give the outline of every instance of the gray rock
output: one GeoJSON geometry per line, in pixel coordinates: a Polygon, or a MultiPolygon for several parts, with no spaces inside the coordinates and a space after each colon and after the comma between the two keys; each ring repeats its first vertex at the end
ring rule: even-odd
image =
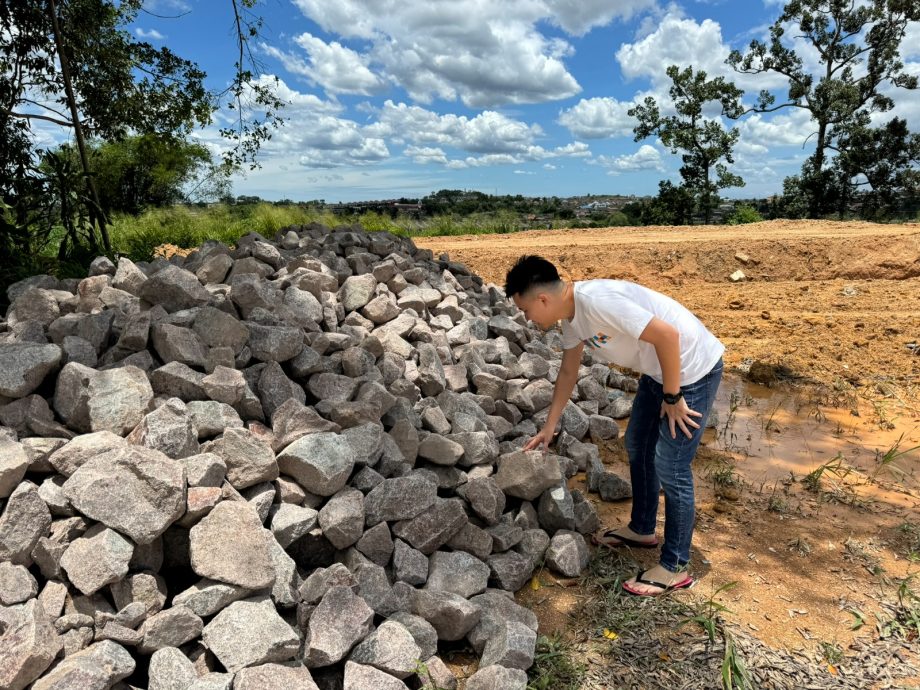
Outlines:
{"type": "Polygon", "coordinates": [[[473,511],[489,525],[497,524],[504,510],[506,499],[505,495],[499,487],[494,478],[486,477],[471,480],[461,487],[458,491],[469,504],[473,511]]]}
{"type": "Polygon", "coordinates": [[[264,362],[285,362],[297,356],[303,348],[303,332],[301,328],[284,326],[270,326],[251,321],[245,323],[250,332],[248,344],[254,359],[264,362]]]}
{"type": "Polygon", "coordinates": [[[582,535],[574,531],[561,530],[554,535],[546,552],[545,559],[548,566],[566,577],[578,577],[587,566],[590,559],[590,553],[582,535]]]}
{"type": "Polygon", "coordinates": [[[526,690],[528,681],[527,673],[519,669],[511,669],[498,665],[482,667],[467,679],[466,690],[526,690]]]}
{"type": "Polygon", "coordinates": [[[210,256],[203,262],[196,272],[196,276],[202,284],[206,285],[218,283],[222,283],[225,279],[227,273],[233,265],[233,260],[229,255],[220,253],[210,256]]]}
{"type": "Polygon", "coordinates": [[[351,400],[357,390],[359,383],[350,377],[332,373],[319,373],[310,377],[308,387],[310,394],[319,400],[334,402],[343,402],[351,400]]]}
{"type": "Polygon", "coordinates": [[[69,477],[90,460],[115,448],[125,448],[126,444],[123,438],[109,431],[101,431],[92,433],[79,435],[49,455],[48,460],[52,467],[63,476],[69,477]]]}
{"type": "Polygon", "coordinates": [[[415,517],[433,505],[437,497],[437,485],[426,478],[418,476],[408,476],[387,479],[369,492],[365,498],[366,525],[371,526],[383,521],[409,520],[415,517]]]}
{"type": "Polygon", "coordinates": [[[202,308],[197,312],[192,328],[204,344],[211,348],[229,348],[235,355],[240,352],[249,339],[250,332],[248,327],[233,316],[219,309],[208,306],[202,308]]]}
{"type": "Polygon", "coordinates": [[[185,496],[186,480],[184,465],[155,450],[125,445],[105,452],[79,467],[63,486],[64,494],[79,512],[128,536],[138,544],[148,544],[165,531],[168,526],[182,515],[186,506],[185,496]]]}
{"type": "Polygon", "coordinates": [[[233,487],[240,490],[260,483],[274,481],[279,475],[279,465],[270,446],[255,436],[246,428],[230,428],[225,431],[222,437],[208,445],[208,452],[214,453],[223,459],[227,468],[226,479],[233,487]]]}
{"type": "Polygon", "coordinates": [[[153,398],[153,391],[145,373],[137,367],[129,366],[103,371],[97,371],[76,363],[69,363],[62,370],[58,378],[54,396],[54,409],[70,428],[84,433],[107,430],[121,436],[129,432],[143,419],[153,398]]]}
{"type": "Polygon", "coordinates": [[[219,365],[209,374],[201,379],[201,386],[206,394],[211,400],[231,405],[238,405],[242,399],[247,386],[246,380],[242,372],[235,369],[219,365]]]}
{"type": "Polygon", "coordinates": [[[234,680],[234,674],[228,673],[212,672],[208,672],[198,678],[189,686],[187,690],[231,690],[234,680]]]}
{"type": "Polygon", "coordinates": [[[246,598],[252,594],[252,590],[239,586],[204,578],[174,597],[173,604],[186,606],[195,614],[203,618],[211,616],[235,601],[246,598]]]}
{"type": "Polygon", "coordinates": [[[537,636],[536,632],[523,623],[506,621],[503,625],[499,625],[495,634],[489,639],[484,649],[480,663],[483,668],[496,664],[508,668],[518,669],[525,671],[533,665],[537,636]]]}
{"type": "Polygon", "coordinates": [[[62,350],[58,345],[24,342],[0,343],[0,396],[12,398],[20,398],[30,394],[39,386],[48,374],[57,369],[62,359],[62,350]]]}
{"type": "Polygon", "coordinates": [[[400,680],[385,672],[372,667],[356,663],[352,661],[346,661],[343,683],[343,690],[407,690],[408,686],[400,680]]]}
{"type": "Polygon", "coordinates": [[[154,652],[150,659],[148,671],[148,690],[186,690],[198,677],[194,665],[177,647],[165,647],[154,652]]]}
{"type": "Polygon", "coordinates": [[[372,628],[374,612],[361,597],[357,595],[348,587],[334,586],[327,591],[310,618],[304,641],[304,664],[311,668],[333,665],[343,659],[351,650],[356,643],[365,638],[372,628]]]}
{"type": "Polygon", "coordinates": [[[213,453],[201,453],[184,458],[187,480],[189,487],[220,487],[224,480],[227,468],[224,460],[219,456],[213,453]]]}
{"type": "Polygon", "coordinates": [[[556,486],[548,489],[542,494],[538,506],[539,525],[552,535],[559,530],[575,530],[575,515],[573,499],[565,483],[561,483],[556,486]]]}
{"type": "Polygon", "coordinates": [[[532,574],[533,567],[528,558],[511,550],[491,555],[487,559],[492,579],[498,587],[507,591],[515,592],[523,586],[532,574]]]}
{"type": "Polygon", "coordinates": [[[625,480],[613,472],[606,471],[596,479],[596,489],[603,501],[612,501],[621,500],[632,497],[632,490],[631,483],[625,480]]]}
{"type": "Polygon", "coordinates": [[[477,558],[463,551],[446,552],[438,551],[431,555],[429,561],[428,576],[425,589],[448,591],[459,595],[465,598],[469,598],[486,590],[490,572],[488,566],[477,558]]]}
{"type": "Polygon", "coordinates": [[[297,571],[297,564],[293,559],[276,540],[272,539],[270,543],[270,551],[275,578],[270,595],[272,600],[277,607],[286,608],[295,608],[299,602],[298,589],[301,583],[301,578],[297,571]]]}
{"type": "Polygon", "coordinates": [[[423,458],[435,464],[445,466],[452,466],[457,464],[464,452],[463,446],[456,442],[437,434],[429,434],[420,443],[418,449],[418,455],[423,458]]]}
{"type": "Polygon", "coordinates": [[[136,664],[130,653],[123,646],[108,640],[93,643],[80,651],[68,655],[57,665],[31,686],[33,690],[62,690],[71,688],[85,690],[108,690],[120,680],[129,676],[135,670],[136,664]]]}
{"type": "Polygon", "coordinates": [[[197,637],[202,633],[203,623],[201,618],[193,613],[187,606],[175,605],[157,613],[146,619],[139,630],[143,637],[142,643],[138,646],[138,651],[143,654],[150,654],[159,649],[166,647],[177,647],[197,637]]]}
{"type": "Polygon", "coordinates": [[[234,673],[246,667],[264,663],[288,661],[296,656],[300,645],[300,639],[292,628],[278,614],[270,599],[262,597],[232,603],[215,617],[202,631],[202,642],[211,650],[226,669],[234,673]]]}
{"type": "Polygon", "coordinates": [[[151,340],[157,354],[162,361],[166,363],[175,361],[191,366],[204,368],[208,360],[208,350],[196,332],[191,329],[160,322],[153,325],[151,331],[151,340]]]}
{"type": "Polygon", "coordinates": [[[273,663],[269,663],[242,669],[236,673],[233,684],[234,690],[268,690],[278,688],[288,688],[292,690],[319,690],[307,668],[302,666],[296,667],[273,663]]]}
{"type": "Polygon", "coordinates": [[[174,459],[184,458],[197,454],[199,449],[198,440],[198,431],[184,402],[177,398],[171,398],[144,418],[126,439],[129,443],[157,450],[174,459]]]}
{"type": "Polygon", "coordinates": [[[158,395],[165,395],[169,397],[177,397],[185,401],[206,400],[208,397],[202,385],[202,381],[205,375],[180,362],[172,361],[150,372],[150,381],[153,391],[158,395]]]}
{"type": "Polygon", "coordinates": [[[23,478],[30,465],[30,458],[22,444],[4,435],[0,439],[0,499],[4,499],[10,495],[23,478]]]}
{"type": "Polygon", "coordinates": [[[599,414],[589,416],[589,434],[592,440],[605,440],[618,438],[619,434],[619,426],[612,418],[599,414]]]}
{"type": "Polygon", "coordinates": [[[0,561],[8,561],[13,564],[29,566],[32,562],[30,554],[37,543],[44,535],[51,524],[51,514],[46,504],[42,501],[37,487],[29,481],[22,481],[9,496],[0,519],[0,561]]]}
{"type": "Polygon", "coordinates": [[[389,528],[386,523],[380,523],[364,532],[355,545],[358,550],[372,561],[379,565],[384,566],[388,564],[394,551],[394,543],[389,528]]]}
{"type": "Polygon", "coordinates": [[[372,274],[363,274],[365,275],[351,276],[346,279],[339,290],[339,297],[346,313],[360,309],[369,303],[377,286],[377,281],[372,274]]]}
{"type": "Polygon", "coordinates": [[[343,488],[353,469],[355,461],[354,452],[346,439],[336,433],[316,433],[301,438],[289,445],[279,454],[277,461],[280,471],[296,479],[301,486],[311,493],[323,496],[331,496],[343,488]]]}
{"type": "Polygon", "coordinates": [[[147,276],[131,260],[126,257],[120,257],[114,275],[111,287],[131,293],[133,295],[139,296],[141,287],[147,281],[147,276]]]}
{"type": "Polygon", "coordinates": [[[23,565],[15,565],[9,562],[0,562],[0,603],[4,606],[10,606],[24,602],[38,594],[38,585],[35,579],[23,565]]]}
{"type": "Polygon", "coordinates": [[[372,666],[397,678],[404,679],[411,675],[415,670],[421,651],[410,632],[401,623],[391,620],[386,620],[355,647],[350,656],[351,661],[372,666]]]}
{"type": "Polygon", "coordinates": [[[261,372],[256,387],[265,415],[270,418],[286,401],[293,399],[303,405],[306,400],[306,396],[302,388],[287,377],[280,364],[271,361],[261,372]]]}
{"type": "Polygon", "coordinates": [[[21,690],[26,687],[46,670],[60,651],[62,643],[50,619],[38,601],[32,599],[21,606],[10,609],[4,616],[4,623],[0,638],[0,686],[12,690],[21,690]]]}
{"type": "Polygon", "coordinates": [[[502,516],[501,520],[497,524],[487,527],[486,530],[492,538],[494,552],[506,551],[516,545],[521,539],[523,535],[523,529],[517,524],[516,524],[510,513],[502,516]]]}
{"type": "Polygon", "coordinates": [[[196,276],[190,272],[173,265],[167,265],[143,282],[138,292],[140,297],[152,304],[163,306],[170,313],[207,304],[210,299],[209,293],[201,284],[196,276]]]}
{"type": "Polygon", "coordinates": [[[466,523],[463,528],[446,543],[451,549],[464,551],[473,555],[482,560],[488,557],[493,549],[493,538],[490,533],[470,523],[466,523]]]}
{"type": "Polygon", "coordinates": [[[536,615],[529,609],[517,604],[513,597],[497,590],[490,590],[474,597],[470,600],[482,609],[482,616],[476,627],[471,630],[468,636],[468,640],[478,654],[482,654],[489,639],[496,635],[499,629],[509,622],[522,623],[534,632],[538,631],[538,621],[536,615]]]}
{"type": "Polygon", "coordinates": [[[75,362],[82,364],[89,367],[95,367],[98,361],[96,349],[91,342],[77,336],[65,336],[62,346],[62,363],[75,362]]]}
{"type": "Polygon", "coordinates": [[[435,655],[437,651],[438,636],[433,626],[425,619],[405,611],[397,611],[389,616],[388,620],[397,622],[407,629],[412,636],[419,649],[419,659],[426,659],[435,655]]]}
{"type": "Polygon", "coordinates": [[[356,593],[358,588],[357,582],[351,571],[343,563],[335,563],[327,568],[317,568],[301,585],[298,592],[301,599],[308,605],[313,605],[319,602],[332,587],[338,586],[347,587],[356,593]]]}
{"type": "Polygon", "coordinates": [[[165,604],[167,596],[165,580],[159,575],[151,572],[142,572],[129,575],[123,580],[112,584],[110,588],[116,607],[122,609],[134,602],[140,602],[146,607],[146,615],[152,615],[158,613],[165,604]]]}
{"type": "Polygon", "coordinates": [[[187,404],[187,408],[198,431],[199,439],[211,438],[231,428],[242,428],[244,424],[237,411],[229,405],[212,401],[192,401],[187,404]]]}
{"type": "Polygon", "coordinates": [[[451,641],[461,640],[478,622],[481,616],[481,610],[479,606],[456,594],[440,590],[417,590],[414,597],[412,613],[425,619],[434,627],[440,640],[451,641]]]}
{"type": "Polygon", "coordinates": [[[349,488],[345,488],[330,498],[324,507],[319,511],[318,520],[325,536],[337,549],[345,549],[357,542],[363,534],[365,521],[364,504],[364,497],[359,490],[349,488]]]}
{"type": "Polygon", "coordinates": [[[192,569],[200,576],[255,590],[271,587],[275,579],[270,550],[271,533],[264,529],[258,516],[252,508],[246,504],[233,501],[223,501],[190,530],[190,555],[192,569]],[[227,553],[232,553],[234,558],[227,558],[227,553]]]}
{"type": "Polygon", "coordinates": [[[494,435],[486,431],[466,431],[448,435],[447,438],[463,446],[464,454],[459,463],[462,467],[468,467],[490,463],[494,463],[499,453],[498,443],[494,435]]]}
{"type": "Polygon", "coordinates": [[[91,595],[104,586],[121,579],[127,574],[134,547],[132,543],[116,532],[101,525],[88,529],[85,535],[73,541],[61,557],[61,565],[71,583],[86,595],[91,595]]]}
{"type": "Polygon", "coordinates": [[[521,539],[513,548],[530,562],[532,568],[534,568],[542,562],[546,551],[550,543],[550,537],[543,529],[528,529],[523,531],[521,539]]]}
{"type": "Polygon", "coordinates": [[[271,530],[275,538],[282,547],[286,547],[315,528],[318,521],[318,514],[316,510],[310,508],[292,504],[281,504],[274,513],[271,520],[271,530]]]}
{"type": "Polygon", "coordinates": [[[539,451],[517,451],[501,456],[498,461],[498,471],[495,478],[497,484],[506,494],[529,501],[534,500],[547,489],[559,483],[563,478],[555,455],[549,454],[544,458],[543,453],[539,451]]]}
{"type": "Polygon", "coordinates": [[[393,535],[402,539],[423,553],[430,554],[449,541],[468,521],[462,502],[458,499],[437,499],[432,505],[411,519],[395,523],[392,528],[393,535]]]}

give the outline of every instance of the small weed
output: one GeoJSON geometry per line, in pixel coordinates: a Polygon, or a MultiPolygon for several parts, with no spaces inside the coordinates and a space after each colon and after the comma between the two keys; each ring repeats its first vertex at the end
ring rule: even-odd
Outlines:
{"type": "Polygon", "coordinates": [[[891,473],[895,474],[898,478],[902,478],[908,474],[893,463],[899,459],[909,454],[920,450],[920,445],[902,451],[900,447],[904,437],[903,432],[894,445],[883,454],[879,451],[876,452],[876,467],[870,479],[874,481],[883,470],[887,470],[891,473]]]}
{"type": "Polygon", "coordinates": [[[736,586],[737,582],[733,581],[721,586],[714,591],[706,601],[690,604],[692,614],[679,622],[679,627],[692,622],[699,624],[707,634],[710,642],[714,642],[717,629],[720,622],[720,615],[724,612],[731,612],[728,608],[715,600],[717,595],[736,586]]]}
{"type": "Polygon", "coordinates": [[[821,641],[820,645],[822,652],[824,661],[831,665],[836,666],[844,659],[844,653],[841,647],[835,643],[821,641]]]}
{"type": "Polygon", "coordinates": [[[582,664],[573,660],[570,645],[557,635],[551,637],[541,636],[537,640],[533,666],[528,671],[528,690],[577,690],[582,687],[582,682],[586,673],[586,667],[582,664]]]}
{"type": "Polygon", "coordinates": [[[753,687],[751,677],[742,658],[737,652],[734,641],[729,632],[723,626],[722,631],[724,639],[724,650],[721,674],[723,690],[746,690],[753,687]]]}
{"type": "Polygon", "coordinates": [[[911,641],[916,641],[920,636],[920,596],[912,589],[912,583],[915,576],[912,574],[904,578],[899,584],[896,604],[889,604],[882,606],[892,614],[885,617],[878,617],[877,624],[877,631],[881,638],[897,637],[911,641]]]}
{"type": "Polygon", "coordinates": [[[821,483],[822,477],[826,474],[831,474],[841,479],[845,478],[850,473],[851,468],[844,463],[844,459],[842,454],[838,452],[836,456],[803,477],[801,481],[804,487],[809,491],[813,493],[819,493],[821,490],[821,483]]]}

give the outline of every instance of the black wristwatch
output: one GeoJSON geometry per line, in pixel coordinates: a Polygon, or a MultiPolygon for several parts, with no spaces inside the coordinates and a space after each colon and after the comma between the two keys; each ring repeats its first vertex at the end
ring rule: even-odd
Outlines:
{"type": "Polygon", "coordinates": [[[663,393],[663,398],[665,403],[672,405],[676,404],[683,396],[683,391],[679,390],[676,394],[663,393]]]}

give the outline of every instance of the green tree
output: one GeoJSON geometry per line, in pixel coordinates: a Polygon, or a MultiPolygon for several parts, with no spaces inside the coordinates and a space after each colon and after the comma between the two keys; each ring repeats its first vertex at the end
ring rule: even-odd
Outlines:
{"type": "Polygon", "coordinates": [[[184,201],[215,201],[230,191],[226,167],[214,165],[209,150],[204,145],[175,137],[149,135],[129,136],[121,140],[108,142],[94,142],[90,154],[90,163],[97,185],[101,204],[106,214],[115,211],[132,214],[138,214],[150,207],[165,206],[184,201]]]}
{"type": "Polygon", "coordinates": [[[659,192],[656,197],[643,203],[640,210],[639,220],[642,225],[685,225],[691,223],[694,205],[694,192],[684,185],[675,185],[669,180],[659,181],[659,192]]]}
{"type": "Polygon", "coordinates": [[[756,104],[745,112],[771,112],[786,108],[806,109],[815,125],[815,150],[804,164],[801,175],[791,179],[784,185],[792,195],[790,203],[800,206],[804,203],[808,216],[818,217],[838,209],[841,179],[830,167],[829,155],[847,140],[846,133],[861,116],[890,110],[895,103],[881,88],[887,85],[916,90],[919,80],[906,72],[900,57],[900,46],[909,23],[920,19],[920,4],[913,0],[874,0],[858,3],[848,0],[793,0],[785,5],[782,14],[771,27],[769,42],[753,40],[746,52],[732,51],[727,62],[738,72],[748,74],[776,73],[788,80],[787,96],[780,103],[770,91],[761,91],[756,104]],[[793,46],[787,31],[815,51],[819,66],[813,72],[793,46]]]}
{"type": "Polygon", "coordinates": [[[94,253],[98,249],[96,228],[108,249],[103,210],[89,160],[88,140],[117,142],[130,135],[151,135],[181,139],[197,127],[210,123],[215,110],[227,104],[238,113],[239,121],[222,131],[232,141],[224,160],[228,169],[253,162],[256,151],[281,121],[278,112],[281,102],[273,96],[270,87],[257,79],[257,69],[248,50],[249,41],[258,34],[259,20],[250,13],[256,0],[231,0],[239,50],[234,77],[226,89],[213,93],[204,86],[205,73],[194,63],[179,57],[167,48],[136,40],[127,28],[141,9],[143,0],[0,0],[0,137],[0,164],[0,199],[16,211],[0,220],[0,263],[5,264],[12,247],[26,243],[31,254],[49,235],[51,226],[63,225],[69,233],[61,248],[75,248],[85,237],[94,253]],[[69,158],[37,149],[28,133],[32,122],[54,123],[75,136],[80,172],[74,177],[69,158]],[[71,212],[71,219],[50,218],[38,189],[61,194],[50,207],[57,213],[71,212]],[[44,220],[46,225],[35,227],[35,218],[44,220]],[[76,189],[64,189],[64,185],[76,184],[76,189]],[[32,223],[22,224],[23,218],[32,218],[32,223]]]}
{"type": "Polygon", "coordinates": [[[863,217],[875,220],[889,218],[898,214],[904,200],[920,192],[920,134],[908,132],[906,120],[894,118],[884,125],[876,128],[868,126],[868,117],[864,116],[846,128],[841,128],[835,149],[838,153],[832,166],[841,181],[844,191],[853,192],[842,197],[848,201],[855,197],[863,217]]]}
{"type": "Polygon", "coordinates": [[[707,224],[719,199],[718,190],[729,187],[744,186],[741,177],[729,171],[726,165],[733,163],[733,148],[739,137],[737,128],[725,129],[718,119],[703,113],[709,103],[718,104],[722,116],[735,119],[744,111],[740,101],[743,92],[733,84],[720,77],[708,80],[706,72],[688,67],[682,70],[676,65],[667,67],[667,74],[672,82],[669,93],[676,111],[676,115],[663,115],[654,97],[647,97],[643,104],[629,110],[627,114],[638,119],[638,123],[634,130],[636,141],[655,135],[675,154],[681,151],[683,165],[680,170],[683,181],[682,187],[691,194],[707,224]]]}

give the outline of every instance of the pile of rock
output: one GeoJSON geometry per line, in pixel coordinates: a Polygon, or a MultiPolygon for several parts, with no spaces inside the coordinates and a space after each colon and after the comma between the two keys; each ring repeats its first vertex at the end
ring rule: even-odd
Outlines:
{"type": "Polygon", "coordinates": [[[272,241],[250,233],[233,248],[209,241],[188,256],[144,263],[98,258],[83,281],[36,276],[9,287],[10,305],[0,338],[0,687],[183,689],[456,687],[456,680],[438,656],[438,644],[465,640],[481,657],[480,669],[465,685],[470,689],[524,688],[536,641],[536,617],[512,599],[543,563],[566,576],[577,576],[589,561],[584,536],[599,526],[591,503],[565,479],[587,469],[590,486],[609,499],[628,495],[628,485],[603,469],[593,440],[615,438],[635,382],[586,359],[553,454],[520,450],[545,420],[560,362],[558,335],[535,333],[499,291],[459,265],[389,234],[306,226],[280,232],[272,241]]]}

